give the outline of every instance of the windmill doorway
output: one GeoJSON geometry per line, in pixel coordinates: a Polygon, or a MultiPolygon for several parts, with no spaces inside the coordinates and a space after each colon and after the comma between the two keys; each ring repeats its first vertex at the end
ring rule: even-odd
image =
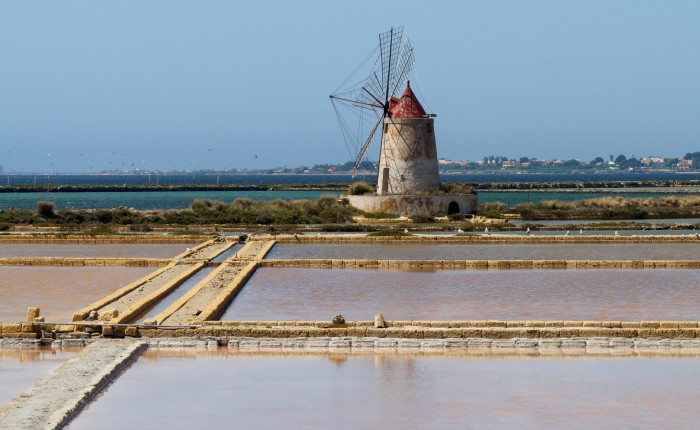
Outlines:
{"type": "Polygon", "coordinates": [[[449,203],[448,208],[448,215],[461,213],[460,212],[459,204],[457,202],[453,201],[449,203]]]}

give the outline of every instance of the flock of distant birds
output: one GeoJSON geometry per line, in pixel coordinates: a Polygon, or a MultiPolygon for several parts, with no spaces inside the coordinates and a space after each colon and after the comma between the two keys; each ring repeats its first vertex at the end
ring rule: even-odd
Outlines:
{"type": "MultiPolygon", "coordinates": [[[[529,235],[533,234],[529,227],[525,230],[525,235],[529,235]]],[[[455,233],[460,234],[465,233],[465,231],[460,228],[459,227],[455,233]]],[[[484,227],[484,233],[488,235],[490,232],[488,227],[484,227]]],[[[571,232],[568,229],[565,234],[565,236],[570,236],[571,232]]],[[[617,230],[612,234],[615,236],[620,236],[618,231],[617,230]]],[[[579,235],[583,235],[583,229],[579,229],[579,235]]],[[[409,229],[405,227],[404,232],[405,233],[409,233],[409,229]]]]}

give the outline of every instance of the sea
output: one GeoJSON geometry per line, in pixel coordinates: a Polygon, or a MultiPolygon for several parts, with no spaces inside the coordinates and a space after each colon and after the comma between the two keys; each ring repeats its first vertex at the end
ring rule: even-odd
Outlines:
{"type": "MultiPolygon", "coordinates": [[[[58,210],[75,209],[102,209],[125,207],[140,210],[159,210],[188,208],[195,199],[206,199],[230,202],[238,198],[248,198],[260,200],[276,200],[317,199],[324,195],[340,196],[340,191],[168,191],[58,192],[54,190],[49,192],[22,192],[0,193],[0,209],[35,209],[37,201],[52,201],[58,210]]],[[[229,184],[250,185],[335,184],[348,184],[358,181],[375,182],[375,177],[370,175],[328,174],[307,174],[301,175],[279,174],[185,174],[149,175],[145,174],[113,175],[10,175],[0,176],[1,186],[34,185],[52,185],[58,187],[65,185],[103,185],[110,186],[159,185],[163,186],[192,184],[203,185],[229,184]]],[[[499,182],[644,181],[677,181],[700,180],[700,173],[625,173],[598,174],[588,173],[525,174],[495,173],[442,174],[441,181],[476,183],[499,182]]],[[[662,190],[647,189],[641,190],[619,188],[597,192],[573,193],[565,191],[539,192],[479,192],[479,202],[501,201],[511,206],[520,203],[536,203],[543,200],[557,200],[568,201],[608,196],[616,196],[641,198],[666,196],[670,191],[666,188],[662,190]]],[[[700,194],[696,186],[685,192],[683,188],[672,191],[674,196],[695,195],[700,194]]]]}

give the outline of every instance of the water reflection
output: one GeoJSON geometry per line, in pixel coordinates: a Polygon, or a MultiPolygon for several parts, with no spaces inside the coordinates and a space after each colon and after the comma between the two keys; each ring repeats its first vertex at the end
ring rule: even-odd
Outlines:
{"type": "Polygon", "coordinates": [[[12,397],[16,397],[21,393],[30,391],[34,384],[46,376],[65,361],[75,355],[78,349],[62,349],[40,348],[25,349],[19,348],[0,348],[0,394],[0,407],[8,403],[12,397]]]}
{"type": "Polygon", "coordinates": [[[284,269],[262,268],[258,270],[221,318],[225,320],[253,321],[258,320],[329,320],[340,312],[348,321],[371,320],[378,311],[391,320],[616,320],[630,321],[651,320],[694,320],[698,318],[700,270],[562,270],[528,271],[518,270],[494,271],[393,272],[378,270],[284,269]]]}
{"type": "Polygon", "coordinates": [[[114,428],[196,428],[220,426],[232,423],[241,428],[328,428],[332,427],[400,429],[525,428],[691,428],[700,417],[700,410],[694,406],[700,380],[696,359],[681,357],[617,357],[604,359],[581,357],[489,357],[464,355],[345,354],[330,353],[271,355],[232,352],[198,353],[183,361],[178,352],[156,351],[158,359],[153,361],[150,351],[109,388],[105,395],[80,415],[71,425],[71,429],[114,428]]]}

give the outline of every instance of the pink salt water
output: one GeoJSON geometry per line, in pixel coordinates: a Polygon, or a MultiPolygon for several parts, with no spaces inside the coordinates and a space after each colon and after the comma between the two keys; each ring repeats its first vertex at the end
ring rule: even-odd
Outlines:
{"type": "Polygon", "coordinates": [[[393,259],[438,260],[451,259],[460,260],[521,259],[529,260],[538,259],[576,260],[581,259],[608,260],[637,260],[652,259],[665,260],[700,259],[700,240],[698,244],[686,243],[654,244],[550,244],[533,245],[529,244],[487,245],[396,245],[362,244],[295,245],[279,244],[274,246],[267,258],[272,259],[300,259],[317,258],[340,259],[393,259]]]}
{"type": "Polygon", "coordinates": [[[257,271],[221,318],[225,320],[330,320],[334,315],[341,314],[348,320],[372,320],[375,314],[381,312],[389,320],[694,320],[700,319],[700,270],[531,270],[403,272],[399,271],[323,269],[280,269],[264,268],[257,271]]]}
{"type": "Polygon", "coordinates": [[[102,257],[107,258],[111,257],[118,258],[171,258],[185,252],[189,248],[197,247],[197,244],[108,244],[104,245],[86,244],[0,244],[0,258],[11,257],[102,257]]]}
{"type": "Polygon", "coordinates": [[[92,267],[56,267],[2,266],[0,270],[0,321],[9,322],[26,321],[27,306],[37,306],[41,308],[41,315],[51,322],[65,322],[71,320],[73,312],[152,272],[158,268],[92,267]]]}
{"type": "Polygon", "coordinates": [[[644,429],[696,427],[700,414],[696,399],[700,393],[700,374],[697,359],[677,355],[668,357],[644,356],[518,357],[497,355],[381,353],[377,354],[329,353],[308,354],[279,352],[268,354],[225,352],[219,354],[149,351],[71,424],[69,429],[143,428],[148,429],[197,428],[315,429],[330,428],[359,429],[454,429],[629,428],[644,429]]]}
{"type": "Polygon", "coordinates": [[[78,350],[57,350],[45,347],[28,349],[22,348],[0,348],[0,409],[10,402],[11,398],[16,397],[23,393],[30,391],[34,384],[46,376],[65,361],[75,355],[78,350]]]}

